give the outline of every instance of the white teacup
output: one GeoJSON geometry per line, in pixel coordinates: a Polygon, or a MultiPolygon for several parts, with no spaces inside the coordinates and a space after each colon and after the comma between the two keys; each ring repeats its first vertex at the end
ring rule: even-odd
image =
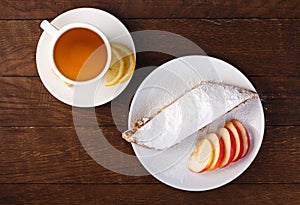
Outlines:
{"type": "MultiPolygon", "coordinates": [[[[89,24],[83,23],[72,23],[65,26],[60,29],[58,29],[48,22],[49,21],[44,20],[40,25],[43,30],[52,37],[49,50],[49,58],[51,66],[56,75],[62,80],[67,83],[75,85],[84,84],[90,83],[101,79],[105,74],[109,68],[111,60],[111,47],[109,42],[106,36],[97,28],[89,24]],[[82,31],[87,32],[92,35],[96,34],[99,38],[96,39],[99,44],[101,38],[104,46],[100,46],[88,58],[91,61],[85,61],[84,59],[85,65],[89,65],[91,67],[84,66],[87,70],[81,69],[80,71],[78,70],[80,66],[77,66],[78,76],[86,76],[81,79],[76,77],[76,80],[73,76],[73,79],[67,75],[65,71],[71,72],[73,68],[71,68],[72,62],[78,61],[78,57],[76,60],[76,55],[78,56],[78,48],[85,48],[82,50],[86,51],[85,46],[95,45],[93,44],[87,45],[86,41],[74,41],[74,46],[73,46],[66,50],[66,54],[60,54],[68,57],[65,61],[62,56],[59,56],[59,52],[55,50],[60,46],[59,43],[60,39],[65,38],[72,32],[74,33],[76,29],[82,31]],[[106,51],[106,56],[104,52],[102,57],[99,52],[97,54],[97,50],[100,51],[100,48],[106,51]],[[64,69],[62,65],[66,64],[67,69],[64,69]],[[73,54],[77,48],[77,55],[73,54]],[[93,69],[88,70],[88,69],[93,67],[98,69],[93,69]],[[79,44],[76,48],[77,42],[79,44]],[[74,58],[71,57],[70,56],[74,55],[74,58]],[[76,49],[71,49],[75,47],[76,49]],[[78,47],[80,43],[80,47],[78,47]]],[[[91,38],[86,40],[90,43],[91,38]]],[[[84,51],[82,55],[86,54],[84,51]]],[[[87,49],[91,49],[88,46],[87,49]]],[[[74,76],[76,73],[74,70],[74,76]]],[[[89,36],[84,37],[89,38],[89,36]]],[[[80,65],[79,63],[76,65],[80,65]]]]}

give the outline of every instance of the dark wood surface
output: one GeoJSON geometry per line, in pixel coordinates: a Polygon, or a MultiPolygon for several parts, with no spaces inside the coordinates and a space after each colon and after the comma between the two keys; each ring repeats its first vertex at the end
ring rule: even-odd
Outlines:
{"type": "MultiPolygon", "coordinates": [[[[0,171],[0,204],[162,204],[300,204],[299,154],[300,142],[300,75],[300,5],[299,1],[264,1],[260,0],[248,1],[181,1],[177,0],[157,1],[128,1],[122,0],[112,1],[80,0],[76,1],[66,0],[58,1],[42,0],[1,0],[0,5],[0,171]],[[209,55],[228,61],[237,67],[253,82],[263,102],[266,120],[266,127],[264,139],[260,152],[248,170],[228,185],[215,190],[204,192],[189,192],[173,189],[159,182],[151,176],[136,177],[117,174],[98,165],[85,151],[79,141],[74,128],[71,107],[60,102],[50,95],[39,79],[35,64],[35,56],[36,48],[41,32],[39,25],[42,19],[51,19],[63,12],[78,7],[89,7],[102,8],[120,18],[130,31],[150,29],[163,30],[179,34],[195,42],[209,55]]],[[[99,125],[110,143],[118,150],[133,155],[131,145],[120,139],[120,132],[116,127],[111,114],[111,103],[96,108],[96,114],[99,125]]],[[[148,66],[157,66],[175,57],[149,52],[137,54],[137,68],[148,66]]],[[[126,129],[127,114],[121,113],[119,119],[122,125],[121,129],[126,129]]],[[[90,118],[87,114],[83,119],[89,122],[90,118]]],[[[141,82],[142,77],[134,76],[141,82]]]]}

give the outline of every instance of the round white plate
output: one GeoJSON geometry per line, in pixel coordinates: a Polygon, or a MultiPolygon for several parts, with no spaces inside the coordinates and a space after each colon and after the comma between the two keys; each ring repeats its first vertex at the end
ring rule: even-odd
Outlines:
{"type": "MultiPolygon", "coordinates": [[[[69,87],[54,74],[50,66],[49,57],[49,47],[51,38],[47,33],[43,32],[37,46],[36,57],[37,69],[40,77],[44,85],[51,94],[59,100],[67,104],[79,107],[92,107],[104,104],[110,101],[120,94],[127,86],[130,80],[124,83],[109,87],[104,86],[104,78],[97,82],[86,85],[84,85],[69,87]]],[[[135,47],[131,35],[124,25],[114,16],[102,10],[90,8],[80,8],[78,9],[70,10],[58,16],[51,22],[55,27],[60,28],[71,23],[88,23],[100,29],[106,36],[110,42],[116,42],[124,44],[128,47],[135,53],[135,47]]]]}
{"type": "MultiPolygon", "coordinates": [[[[160,181],[172,187],[184,190],[195,191],[203,191],[216,188],[226,184],[233,180],[245,171],[254,159],[258,152],[263,139],[264,127],[264,116],[262,104],[259,99],[249,102],[237,108],[214,122],[206,129],[193,135],[186,139],[178,145],[165,151],[157,151],[147,149],[135,144],[132,145],[136,155],[147,171],[160,181]],[[194,149],[198,141],[199,137],[204,135],[209,131],[216,131],[217,127],[224,126],[225,121],[233,118],[238,119],[247,127],[250,137],[250,148],[248,154],[243,158],[236,162],[232,163],[227,167],[209,172],[197,173],[193,173],[188,170],[187,164],[189,156],[194,149]]],[[[213,81],[222,82],[255,91],[255,89],[251,83],[241,72],[231,65],[221,60],[215,58],[204,56],[185,56],[168,62],[155,69],[143,82],[138,89],[133,99],[130,110],[128,125],[130,129],[136,120],[146,116],[150,116],[162,107],[201,81],[213,81]]]]}

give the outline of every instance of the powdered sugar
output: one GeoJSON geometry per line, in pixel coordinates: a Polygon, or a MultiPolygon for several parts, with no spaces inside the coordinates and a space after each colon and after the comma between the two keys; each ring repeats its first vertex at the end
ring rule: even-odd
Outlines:
{"type": "MultiPolygon", "coordinates": [[[[232,119],[237,119],[241,121],[247,128],[249,132],[250,136],[250,144],[256,144],[258,139],[253,136],[257,136],[257,132],[253,125],[256,119],[256,117],[259,111],[259,99],[253,99],[242,104],[235,109],[227,113],[213,122],[208,126],[194,134],[188,138],[178,145],[167,150],[167,152],[174,153],[180,152],[183,157],[167,169],[162,170],[158,174],[160,178],[172,178],[178,182],[184,184],[186,181],[191,179],[191,176],[199,177],[199,174],[193,173],[187,168],[187,164],[191,153],[196,147],[199,138],[206,136],[210,132],[216,132],[218,128],[224,126],[225,122],[232,119]]],[[[223,169],[218,169],[212,172],[202,173],[201,174],[202,177],[210,176],[213,174],[217,174],[224,171],[223,169]]],[[[163,162],[166,158],[162,157],[163,162]]],[[[229,166],[231,167],[236,165],[234,164],[229,166]]],[[[254,149],[251,146],[250,149],[254,149]]]]}
{"type": "Polygon", "coordinates": [[[180,142],[198,130],[212,122],[241,103],[251,98],[255,97],[255,94],[244,89],[233,86],[210,82],[203,82],[203,83],[186,93],[170,105],[163,109],[146,124],[134,134],[135,142],[147,147],[157,149],[166,149],[180,142]]]}
{"type": "MultiPolygon", "coordinates": [[[[264,116],[259,98],[246,102],[231,111],[224,116],[219,118],[208,126],[187,138],[177,145],[166,150],[160,151],[145,148],[139,145],[133,144],[133,148],[140,161],[147,170],[160,181],[170,186],[185,190],[200,191],[216,188],[229,182],[246,170],[255,157],[258,151],[263,138],[264,122],[264,116]],[[250,135],[251,145],[247,156],[242,159],[237,163],[233,163],[224,169],[218,169],[211,172],[205,172],[200,174],[189,171],[187,164],[189,156],[196,146],[199,138],[204,136],[209,132],[215,132],[217,128],[224,125],[226,119],[231,119],[233,118],[240,120],[247,128],[250,135]]],[[[169,63],[158,68],[149,75],[143,82],[138,90],[130,108],[129,121],[129,128],[131,128],[136,120],[140,119],[148,113],[155,114],[159,109],[165,105],[163,100],[173,99],[182,94],[192,87],[203,81],[223,82],[227,84],[233,85],[253,91],[256,91],[250,81],[234,67],[223,61],[214,58],[203,56],[187,56],[175,60],[173,63],[169,63]],[[161,71],[165,69],[172,70],[177,76],[161,71]],[[151,104],[152,108],[147,106],[151,104]]]]}

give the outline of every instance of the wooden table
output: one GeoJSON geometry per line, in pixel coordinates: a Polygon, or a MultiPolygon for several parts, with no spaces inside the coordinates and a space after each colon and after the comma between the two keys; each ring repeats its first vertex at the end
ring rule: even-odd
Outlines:
{"type": "MultiPolygon", "coordinates": [[[[300,39],[300,1],[265,1],[261,0],[245,1],[186,1],[178,0],[152,1],[117,0],[112,3],[108,0],[99,1],[93,0],[64,0],[60,1],[40,0],[0,0],[0,7],[0,151],[0,204],[26,203],[31,204],[78,204],[158,204],[162,203],[177,204],[233,204],[237,203],[254,204],[300,204],[299,150],[300,142],[300,80],[299,76],[300,62],[299,57],[300,39]],[[36,46],[41,33],[39,26],[42,19],[54,19],[59,13],[78,7],[92,7],[104,9],[121,19],[130,31],[149,29],[165,30],[184,36],[199,45],[208,55],[223,59],[238,67],[253,83],[261,97],[265,109],[266,123],[265,137],[260,152],[248,170],[234,181],[225,186],[215,190],[204,192],[187,192],[174,189],[162,184],[151,176],[135,177],[117,174],[100,166],[85,152],[78,139],[74,129],[71,107],[60,102],[47,92],[38,76],[35,61],[36,46]]],[[[114,125],[110,111],[111,107],[110,103],[96,108],[98,120],[110,141],[118,150],[133,154],[131,145],[120,139],[120,133],[114,125]]],[[[159,65],[175,57],[156,53],[138,53],[137,58],[137,67],[159,65]]]]}

